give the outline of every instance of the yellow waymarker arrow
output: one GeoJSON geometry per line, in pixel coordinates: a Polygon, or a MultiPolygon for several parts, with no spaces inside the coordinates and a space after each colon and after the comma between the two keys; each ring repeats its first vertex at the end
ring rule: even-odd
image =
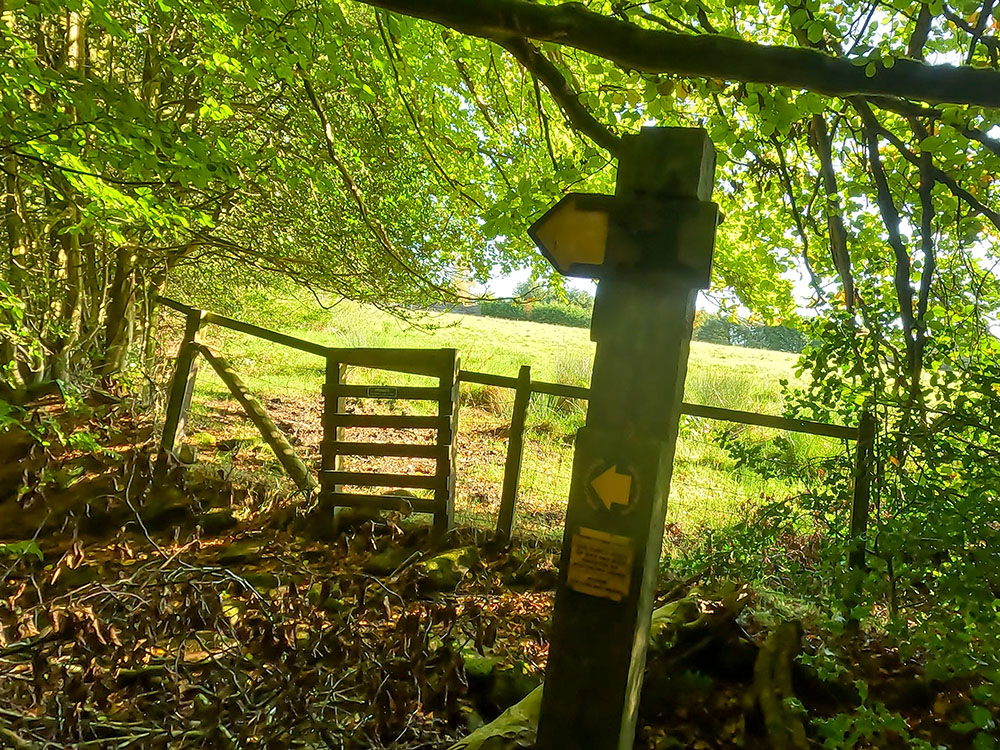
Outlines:
{"type": "Polygon", "coordinates": [[[552,265],[562,274],[593,277],[597,268],[604,261],[607,243],[610,196],[570,193],[565,196],[529,229],[529,235],[552,265]]]}
{"type": "Polygon", "coordinates": [[[630,474],[619,473],[616,466],[612,466],[591,481],[591,485],[606,508],[611,511],[612,505],[628,505],[630,496],[632,478],[630,474]]]}

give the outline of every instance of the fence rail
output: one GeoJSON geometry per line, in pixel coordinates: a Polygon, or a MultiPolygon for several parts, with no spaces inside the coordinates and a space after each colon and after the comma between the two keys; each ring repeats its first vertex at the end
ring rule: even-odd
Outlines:
{"type": "MultiPolygon", "coordinates": [[[[340,408],[325,414],[322,480],[359,486],[368,481],[397,481],[396,486],[450,488],[448,526],[453,512],[454,478],[454,439],[458,402],[453,400],[452,413],[433,416],[382,414],[345,414],[340,408]],[[450,464],[450,476],[418,478],[401,475],[374,475],[352,474],[353,480],[334,468],[342,455],[419,455],[443,459],[450,464]],[[347,443],[333,437],[343,427],[435,429],[450,435],[450,445],[425,446],[407,454],[402,447],[373,448],[371,444],[347,443]]],[[[197,368],[196,357],[205,350],[196,337],[204,324],[212,324],[325,358],[330,363],[436,377],[455,360],[454,349],[378,349],[330,347],[159,297],[161,304],[185,315],[187,324],[171,383],[161,448],[171,452],[182,432],[197,368]]],[[[337,384],[337,397],[425,399],[445,403],[457,383],[464,382],[514,390],[514,399],[496,533],[498,540],[509,541],[513,533],[524,444],[525,418],[532,394],[538,394],[589,401],[590,388],[530,379],[530,365],[523,365],[517,377],[459,369],[453,382],[434,387],[416,386],[391,387],[337,384]]],[[[690,416],[808,434],[856,442],[855,478],[850,531],[852,539],[851,568],[864,566],[864,538],[867,528],[872,460],[871,447],[877,424],[870,415],[865,415],[858,426],[844,426],[684,402],[680,413],[690,416]]],[[[315,485],[315,479],[304,480],[286,442],[282,443],[265,413],[247,411],[298,485],[315,485]]],[[[373,507],[434,511],[437,507],[432,500],[338,493],[354,502],[368,502],[373,507]]],[[[245,387],[237,397],[246,408],[245,387]]]]}

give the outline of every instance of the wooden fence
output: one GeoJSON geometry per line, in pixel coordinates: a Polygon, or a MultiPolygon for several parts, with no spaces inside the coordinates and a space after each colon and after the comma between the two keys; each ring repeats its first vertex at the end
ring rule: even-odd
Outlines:
{"type": "MultiPolygon", "coordinates": [[[[234,395],[299,488],[310,492],[318,486],[330,505],[357,505],[434,513],[437,532],[450,528],[454,519],[455,448],[458,414],[457,384],[464,382],[514,390],[514,398],[496,532],[498,541],[509,542],[514,530],[527,409],[533,394],[588,400],[589,388],[534,380],[529,365],[522,365],[516,378],[458,369],[458,357],[453,349],[349,349],[328,347],[195,308],[161,297],[159,302],[185,315],[185,329],[169,391],[161,449],[172,452],[181,436],[193,386],[198,354],[202,354],[234,395]],[[321,483],[317,481],[222,357],[198,341],[199,330],[209,323],[323,357],[327,361],[323,432],[321,483]],[[421,487],[434,490],[434,501],[395,495],[384,496],[343,493],[339,486],[356,482],[359,475],[341,472],[338,462],[343,455],[397,455],[436,458],[439,467],[434,477],[418,480],[400,475],[377,475],[360,481],[367,486],[421,487]],[[439,436],[435,446],[344,443],[340,431],[346,426],[435,428],[439,436]],[[425,398],[439,402],[438,416],[348,415],[343,410],[343,398],[425,398]],[[344,384],[343,373],[347,365],[438,377],[439,386],[396,388],[344,384]]],[[[853,569],[864,565],[876,421],[866,413],[857,426],[844,426],[702,405],[683,403],[680,411],[685,415],[822,436],[856,442],[855,473],[850,531],[852,542],[849,563],[853,569]]]]}
{"type": "Polygon", "coordinates": [[[337,506],[361,506],[433,513],[435,534],[442,534],[454,525],[455,473],[455,439],[458,415],[458,355],[454,349],[383,349],[329,347],[195,308],[161,296],[160,303],[185,315],[185,328],[168,391],[165,419],[161,442],[161,455],[172,452],[182,438],[196,375],[199,355],[208,361],[262,435],[284,469],[302,491],[310,493],[318,490],[319,503],[332,514],[337,506]],[[199,341],[200,331],[209,323],[324,358],[326,372],[319,482],[257,401],[226,359],[219,353],[199,341]],[[344,471],[341,458],[348,456],[392,456],[433,459],[437,465],[434,475],[418,475],[344,471]],[[347,398],[429,401],[438,404],[435,416],[408,416],[393,414],[351,414],[343,407],[347,398]],[[436,433],[435,444],[344,442],[343,431],[349,427],[378,427],[402,429],[433,429],[436,433]],[[436,386],[387,386],[346,383],[347,367],[376,369],[437,378],[436,386]],[[396,488],[403,491],[378,495],[344,491],[345,486],[372,488],[396,488]],[[431,491],[431,499],[404,493],[411,489],[431,491]]]}

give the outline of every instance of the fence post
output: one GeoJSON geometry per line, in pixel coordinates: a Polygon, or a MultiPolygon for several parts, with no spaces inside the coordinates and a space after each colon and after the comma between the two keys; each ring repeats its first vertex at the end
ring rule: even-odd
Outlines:
{"type": "Polygon", "coordinates": [[[854,573],[861,571],[866,565],[866,553],[865,546],[869,514],[873,461],[874,442],[876,431],[876,420],[870,412],[864,412],[859,425],[856,452],[855,479],[850,527],[851,538],[848,561],[850,570],[854,573]]]}
{"type": "Polygon", "coordinates": [[[448,371],[440,381],[441,386],[449,390],[450,398],[448,403],[438,402],[446,409],[439,411],[439,416],[448,417],[448,427],[444,430],[439,430],[439,443],[443,434],[447,434],[449,447],[447,458],[438,460],[438,472],[447,474],[444,503],[443,507],[434,514],[432,533],[435,539],[441,539],[454,527],[454,523],[457,465],[457,441],[459,425],[459,420],[460,358],[457,350],[451,349],[453,359],[448,366],[448,371]]]}
{"type": "Polygon", "coordinates": [[[186,315],[184,336],[179,348],[174,371],[169,385],[164,425],[160,443],[161,459],[165,457],[166,453],[174,451],[178,443],[183,437],[185,423],[197,372],[198,334],[203,322],[205,310],[190,309],[186,315]]]}
{"type": "Polygon", "coordinates": [[[329,356],[326,361],[325,380],[323,391],[324,398],[321,445],[320,500],[320,506],[324,512],[335,513],[335,493],[340,491],[340,486],[328,484],[326,471],[340,471],[342,464],[342,457],[336,449],[336,444],[342,439],[343,428],[338,425],[337,415],[345,412],[345,399],[340,396],[340,386],[345,383],[346,366],[329,356]]]}
{"type": "Polygon", "coordinates": [[[530,365],[522,365],[519,371],[508,438],[508,442],[501,499],[495,535],[497,541],[505,544],[510,542],[514,525],[515,509],[523,451],[525,419],[531,396],[531,386],[530,365]]]}

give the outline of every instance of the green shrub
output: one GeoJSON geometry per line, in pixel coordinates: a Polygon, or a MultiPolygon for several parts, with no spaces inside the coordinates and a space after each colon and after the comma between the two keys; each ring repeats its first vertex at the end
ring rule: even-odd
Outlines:
{"type": "Polygon", "coordinates": [[[765,326],[732,321],[721,314],[711,316],[699,316],[696,320],[696,326],[693,337],[696,341],[752,348],[766,349],[776,351],[801,352],[807,342],[804,336],[800,331],[783,326],[765,326]]]}
{"type": "Polygon", "coordinates": [[[507,319],[526,320],[525,307],[508,301],[492,300],[482,300],[478,305],[482,315],[489,317],[494,317],[507,319]]]}
{"type": "Polygon", "coordinates": [[[497,301],[483,301],[479,303],[480,311],[484,316],[544,323],[574,327],[588,327],[590,323],[590,312],[586,309],[572,304],[555,302],[536,303],[529,306],[506,301],[497,301]]]}
{"type": "Polygon", "coordinates": [[[558,303],[542,303],[532,306],[528,312],[527,319],[536,322],[584,328],[589,327],[591,316],[588,310],[574,305],[558,303]]]}

